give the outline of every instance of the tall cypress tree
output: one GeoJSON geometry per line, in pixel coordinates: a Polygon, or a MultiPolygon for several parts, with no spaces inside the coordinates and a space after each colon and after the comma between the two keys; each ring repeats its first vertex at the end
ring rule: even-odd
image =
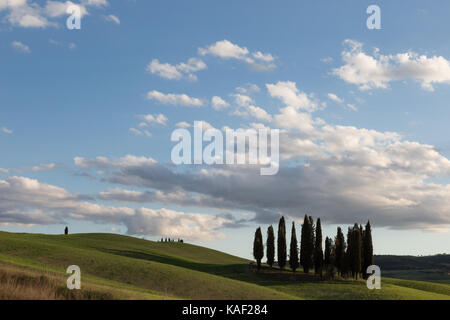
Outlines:
{"type": "Polygon", "coordinates": [[[342,275],[345,252],[346,247],[344,235],[340,226],[337,229],[337,234],[335,238],[335,265],[338,271],[342,275]]]}
{"type": "Polygon", "coordinates": [[[253,248],[253,253],[254,257],[257,262],[257,266],[258,270],[260,269],[261,265],[261,261],[264,255],[264,249],[262,236],[261,229],[262,228],[258,227],[255,233],[253,248]]]}
{"type": "Polygon", "coordinates": [[[290,248],[289,263],[291,268],[294,273],[299,266],[299,258],[298,247],[298,243],[296,235],[295,223],[293,221],[292,226],[291,239],[290,248]]]}
{"type": "Polygon", "coordinates": [[[357,281],[358,278],[358,274],[360,273],[361,269],[361,251],[362,243],[360,230],[356,222],[352,230],[352,246],[351,267],[352,273],[357,281]]]}
{"type": "Polygon", "coordinates": [[[366,271],[368,266],[373,265],[373,246],[372,241],[371,228],[370,221],[368,221],[365,227],[363,242],[363,256],[364,254],[362,271],[365,279],[367,276],[366,271]]]}
{"type": "Polygon", "coordinates": [[[302,266],[305,273],[308,273],[310,269],[314,267],[313,260],[314,249],[313,234],[313,227],[311,223],[312,219],[305,214],[304,221],[303,225],[302,223],[301,240],[300,262],[302,266]]]}
{"type": "Polygon", "coordinates": [[[267,249],[266,253],[267,259],[267,263],[272,269],[273,263],[274,265],[275,251],[275,246],[274,231],[272,226],[269,226],[267,232],[267,249]]]}
{"type": "Polygon", "coordinates": [[[315,231],[315,236],[314,257],[314,266],[315,272],[316,274],[320,273],[321,278],[322,276],[323,258],[322,237],[321,221],[319,217],[317,220],[315,231]]]}
{"type": "Polygon", "coordinates": [[[282,270],[283,270],[286,264],[287,255],[286,236],[285,221],[284,217],[281,217],[279,222],[278,229],[277,250],[277,255],[278,261],[277,261],[281,271],[282,270]]]}
{"type": "Polygon", "coordinates": [[[330,265],[331,255],[331,239],[327,237],[326,236],[325,242],[325,246],[324,263],[325,267],[327,267],[330,265]]]}

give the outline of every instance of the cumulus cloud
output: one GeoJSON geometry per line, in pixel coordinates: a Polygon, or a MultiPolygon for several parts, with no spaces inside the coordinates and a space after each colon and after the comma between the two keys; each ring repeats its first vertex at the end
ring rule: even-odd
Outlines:
{"type": "Polygon", "coordinates": [[[277,98],[281,100],[287,107],[291,107],[297,110],[301,109],[310,112],[314,111],[319,108],[318,103],[311,99],[311,97],[297,88],[295,83],[291,81],[280,81],[275,84],[266,84],[266,87],[271,97],[277,98]]]}
{"type": "Polygon", "coordinates": [[[233,114],[244,118],[254,118],[261,121],[272,122],[272,116],[266,112],[263,108],[255,105],[253,100],[250,96],[238,93],[231,95],[235,98],[235,102],[237,106],[233,114]]]}
{"type": "Polygon", "coordinates": [[[108,2],[105,0],[81,0],[78,4],[70,1],[46,1],[45,6],[41,6],[38,1],[18,0],[0,0],[0,12],[6,12],[5,19],[7,21],[13,26],[27,28],[45,28],[51,26],[58,26],[54,19],[66,15],[68,6],[77,5],[80,9],[81,17],[88,14],[87,7],[92,7],[99,8],[107,6],[108,2]]]}
{"type": "Polygon", "coordinates": [[[360,90],[366,90],[378,88],[387,88],[390,82],[398,81],[411,80],[419,82],[422,88],[430,91],[434,90],[433,84],[450,84],[450,61],[441,56],[433,56],[429,57],[412,52],[408,52],[386,55],[380,54],[377,48],[372,55],[365,53],[362,48],[362,44],[353,40],[345,40],[344,44],[346,47],[342,53],[342,58],[345,64],[339,68],[333,69],[333,74],[337,76],[346,82],[357,85],[360,90]]]}
{"type": "Polygon", "coordinates": [[[218,96],[213,96],[211,100],[211,104],[212,108],[216,110],[220,110],[226,108],[230,106],[230,104],[220,97],[218,96]]]}
{"type": "Polygon", "coordinates": [[[118,207],[103,205],[86,201],[62,188],[42,183],[36,180],[23,177],[13,176],[0,181],[0,223],[31,224],[38,224],[43,225],[47,224],[66,223],[68,219],[75,220],[91,221],[95,223],[112,223],[127,226],[127,233],[133,235],[147,235],[179,237],[192,240],[212,240],[225,236],[218,229],[226,225],[230,220],[216,215],[195,213],[187,213],[163,208],[159,209],[118,207]]]}
{"type": "Polygon", "coordinates": [[[167,123],[168,119],[164,114],[146,114],[148,115],[144,115],[140,116],[141,119],[145,121],[145,123],[152,124],[163,125],[164,127],[167,123]]]}
{"type": "Polygon", "coordinates": [[[153,59],[147,67],[147,71],[153,74],[159,75],[160,77],[171,80],[179,80],[185,78],[192,80],[197,80],[196,72],[206,69],[207,65],[201,60],[197,58],[191,58],[185,63],[180,63],[176,65],[172,65],[168,63],[160,63],[158,59],[153,59]]]}
{"type": "Polygon", "coordinates": [[[211,55],[225,60],[234,59],[244,61],[248,65],[250,69],[257,71],[269,71],[274,69],[277,67],[274,63],[275,58],[269,53],[263,53],[258,51],[251,53],[246,47],[242,47],[229,41],[230,40],[224,40],[218,41],[210,45],[203,48],[199,48],[198,52],[200,56],[211,55]]]}
{"type": "MultiPolygon", "coordinates": [[[[298,90],[295,83],[281,83],[266,86],[269,94],[281,100],[284,104],[273,117],[273,123],[283,128],[280,135],[280,155],[283,161],[276,176],[259,176],[259,166],[248,165],[214,166],[197,170],[178,170],[148,159],[129,156],[124,159],[110,160],[106,158],[76,160],[85,170],[97,170],[106,167],[110,169],[102,179],[110,183],[123,186],[145,188],[145,192],[131,192],[121,189],[101,194],[100,198],[111,201],[158,202],[189,206],[218,208],[253,213],[257,223],[275,223],[281,214],[294,218],[300,218],[306,213],[320,216],[329,223],[348,223],[368,219],[376,226],[407,229],[416,228],[429,230],[447,228],[450,223],[450,186],[431,182],[432,178],[450,175],[450,161],[436,150],[433,146],[406,140],[397,132],[383,132],[350,126],[331,125],[318,118],[314,118],[312,110],[316,110],[320,103],[310,99],[309,95],[298,90]]],[[[253,101],[250,97],[242,95],[235,97],[242,106],[251,106],[253,101]]],[[[253,124],[252,127],[263,127],[263,124],[253,124]]]]}
{"type": "Polygon", "coordinates": [[[237,87],[236,90],[238,93],[245,94],[250,94],[255,93],[260,91],[260,88],[255,84],[249,83],[244,86],[237,87]]]}
{"type": "Polygon", "coordinates": [[[165,94],[155,90],[148,92],[147,99],[151,100],[155,100],[162,104],[169,105],[177,106],[196,107],[202,107],[205,103],[200,99],[191,97],[185,94],[165,94]]]}

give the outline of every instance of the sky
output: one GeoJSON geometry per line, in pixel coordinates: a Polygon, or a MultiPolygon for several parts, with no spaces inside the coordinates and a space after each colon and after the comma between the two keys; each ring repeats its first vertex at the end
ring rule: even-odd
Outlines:
{"type": "Polygon", "coordinates": [[[324,236],[335,237],[336,228],[372,222],[374,253],[424,255],[450,252],[450,142],[448,124],[450,117],[450,20],[450,4],[447,0],[425,1],[188,1],[98,0],[66,1],[0,0],[0,209],[0,231],[61,234],[67,224],[71,233],[113,232],[156,240],[166,236],[251,258],[254,230],[261,225],[265,239],[267,227],[285,215],[289,237],[292,221],[299,228],[305,214],[321,218],[324,236]],[[171,161],[172,133],[181,127],[191,131],[195,121],[203,121],[204,128],[280,129],[280,163],[277,175],[261,176],[256,165],[176,165],[171,161]],[[374,4],[380,7],[381,29],[368,29],[366,8],[374,4]],[[66,22],[71,17],[65,10],[73,4],[81,9],[81,29],[68,29],[66,22]]]}

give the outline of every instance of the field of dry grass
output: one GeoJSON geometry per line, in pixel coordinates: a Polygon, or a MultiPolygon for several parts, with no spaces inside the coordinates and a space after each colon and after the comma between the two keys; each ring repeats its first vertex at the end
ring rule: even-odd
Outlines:
{"type": "Polygon", "coordinates": [[[104,292],[87,289],[88,290],[69,290],[64,285],[65,279],[60,276],[49,273],[41,273],[29,271],[2,264],[0,267],[0,300],[106,300],[113,299],[114,295],[109,292],[104,292]]]}

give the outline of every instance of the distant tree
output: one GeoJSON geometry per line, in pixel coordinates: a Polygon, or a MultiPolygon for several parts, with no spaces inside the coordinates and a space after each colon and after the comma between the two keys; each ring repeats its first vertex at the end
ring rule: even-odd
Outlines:
{"type": "Polygon", "coordinates": [[[267,263],[272,269],[273,263],[274,265],[275,253],[275,245],[274,230],[272,226],[269,226],[267,232],[267,245],[266,253],[267,259],[267,263]]]}
{"type": "Polygon", "coordinates": [[[281,217],[279,223],[278,228],[277,249],[277,261],[281,271],[282,270],[283,270],[286,264],[287,254],[286,236],[285,221],[284,217],[281,217]]]}
{"type": "Polygon", "coordinates": [[[367,278],[367,276],[366,271],[368,266],[373,265],[373,246],[372,241],[371,228],[370,221],[368,221],[365,227],[363,239],[363,263],[362,272],[365,279],[367,278]]]}
{"type": "Polygon", "coordinates": [[[253,253],[254,257],[257,262],[257,266],[258,270],[260,269],[261,265],[261,261],[264,255],[264,251],[263,240],[262,236],[261,229],[262,228],[258,227],[255,233],[253,248],[253,253]]]}
{"type": "Polygon", "coordinates": [[[292,223],[291,240],[290,246],[289,263],[291,268],[294,273],[299,266],[299,258],[298,247],[298,243],[296,235],[295,223],[294,222],[292,223]]]}
{"type": "Polygon", "coordinates": [[[66,226],[64,232],[65,235],[68,235],[69,231],[68,226],[66,226]]]}
{"type": "Polygon", "coordinates": [[[335,238],[335,259],[334,264],[338,271],[342,275],[343,264],[344,260],[346,246],[345,242],[345,238],[343,233],[341,227],[337,227],[337,234],[335,238]]]}
{"type": "Polygon", "coordinates": [[[317,220],[315,231],[315,236],[314,257],[314,265],[315,273],[320,275],[322,278],[323,257],[322,236],[321,221],[319,217],[317,220]]]}
{"type": "Polygon", "coordinates": [[[304,273],[309,273],[309,270],[314,267],[313,260],[314,249],[313,232],[312,218],[305,215],[304,220],[301,231],[301,239],[300,260],[300,264],[302,265],[304,273]]]}

